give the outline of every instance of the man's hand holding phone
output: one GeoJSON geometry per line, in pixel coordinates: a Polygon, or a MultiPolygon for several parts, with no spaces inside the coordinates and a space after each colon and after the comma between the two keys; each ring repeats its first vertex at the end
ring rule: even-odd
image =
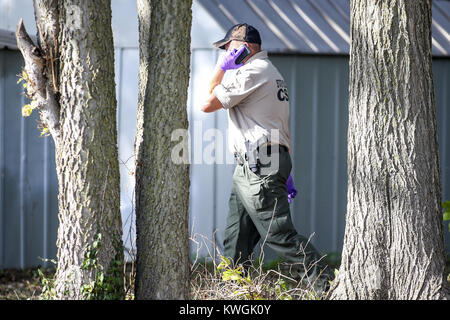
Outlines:
{"type": "Polygon", "coordinates": [[[244,65],[242,64],[244,63],[236,63],[236,59],[237,61],[238,57],[241,62],[244,58],[240,58],[241,54],[242,54],[248,50],[245,45],[243,45],[237,49],[232,49],[228,51],[223,55],[219,58],[218,64],[220,68],[224,71],[230,70],[232,69],[236,69],[244,65]]]}
{"type": "Polygon", "coordinates": [[[221,83],[223,78],[224,74],[227,70],[236,69],[244,65],[242,62],[247,56],[251,54],[250,49],[244,44],[237,49],[234,49],[227,51],[219,57],[217,62],[216,67],[217,72],[215,72],[210,82],[210,87],[209,94],[211,94],[216,86],[221,83]]]}

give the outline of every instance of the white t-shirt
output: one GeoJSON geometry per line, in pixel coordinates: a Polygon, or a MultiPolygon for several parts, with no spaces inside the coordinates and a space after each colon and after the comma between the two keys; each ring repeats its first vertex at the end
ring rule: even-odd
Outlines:
{"type": "Polygon", "coordinates": [[[251,57],[241,68],[230,71],[236,73],[224,78],[223,82],[214,88],[213,93],[228,111],[229,127],[229,148],[231,152],[245,152],[245,141],[248,140],[253,143],[257,141],[261,142],[266,139],[273,144],[282,144],[289,148],[290,144],[289,115],[289,99],[286,85],[284,79],[268,58],[267,51],[260,51],[251,57]]]}

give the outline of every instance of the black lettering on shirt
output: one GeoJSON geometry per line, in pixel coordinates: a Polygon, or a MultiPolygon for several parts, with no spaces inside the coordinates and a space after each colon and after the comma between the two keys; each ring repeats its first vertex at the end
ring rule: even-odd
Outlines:
{"type": "Polygon", "coordinates": [[[289,101],[289,99],[288,92],[286,84],[284,80],[276,80],[278,90],[277,94],[277,98],[281,101],[289,101]]]}

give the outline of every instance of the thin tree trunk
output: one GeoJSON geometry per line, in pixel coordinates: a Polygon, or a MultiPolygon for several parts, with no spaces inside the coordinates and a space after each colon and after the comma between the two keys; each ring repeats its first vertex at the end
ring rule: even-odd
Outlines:
{"type": "Polygon", "coordinates": [[[32,98],[38,100],[44,126],[48,127],[55,143],[56,166],[59,188],[59,226],[57,239],[58,263],[55,279],[56,299],[119,298],[123,296],[123,286],[120,266],[123,260],[122,227],[120,209],[119,173],[117,143],[115,86],[114,81],[114,57],[110,1],[106,0],[35,0],[36,21],[38,26],[39,46],[33,50],[31,46],[22,46],[31,50],[32,54],[24,54],[27,71],[33,67],[43,64],[41,75],[30,90],[32,98]],[[33,53],[41,60],[31,60],[26,57],[33,57],[33,53]]]}
{"type": "Polygon", "coordinates": [[[410,1],[396,0],[385,1],[367,0],[351,0],[351,32],[348,155],[348,196],[346,225],[342,261],[338,276],[329,294],[331,299],[446,299],[445,258],[442,224],[441,193],[431,52],[431,0],[410,1]]]}
{"type": "Polygon", "coordinates": [[[188,228],[189,187],[189,164],[177,164],[172,161],[171,154],[175,143],[171,139],[172,132],[177,129],[187,129],[188,125],[186,108],[189,77],[190,53],[191,1],[169,1],[137,0],[139,23],[140,58],[139,79],[139,94],[137,128],[135,149],[136,159],[136,206],[137,262],[135,292],[136,299],[186,299],[189,295],[189,251],[188,228]]]}

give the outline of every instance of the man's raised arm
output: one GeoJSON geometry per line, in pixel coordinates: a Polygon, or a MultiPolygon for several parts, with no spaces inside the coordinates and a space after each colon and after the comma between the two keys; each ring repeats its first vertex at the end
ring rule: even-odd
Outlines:
{"type": "Polygon", "coordinates": [[[223,108],[222,104],[213,93],[214,88],[222,82],[224,75],[227,70],[238,68],[244,64],[236,64],[235,61],[238,56],[243,52],[245,48],[242,48],[238,50],[234,49],[230,50],[224,55],[220,56],[213,76],[210,82],[209,95],[208,99],[205,102],[201,109],[204,112],[208,113],[216,111],[223,108]]]}

